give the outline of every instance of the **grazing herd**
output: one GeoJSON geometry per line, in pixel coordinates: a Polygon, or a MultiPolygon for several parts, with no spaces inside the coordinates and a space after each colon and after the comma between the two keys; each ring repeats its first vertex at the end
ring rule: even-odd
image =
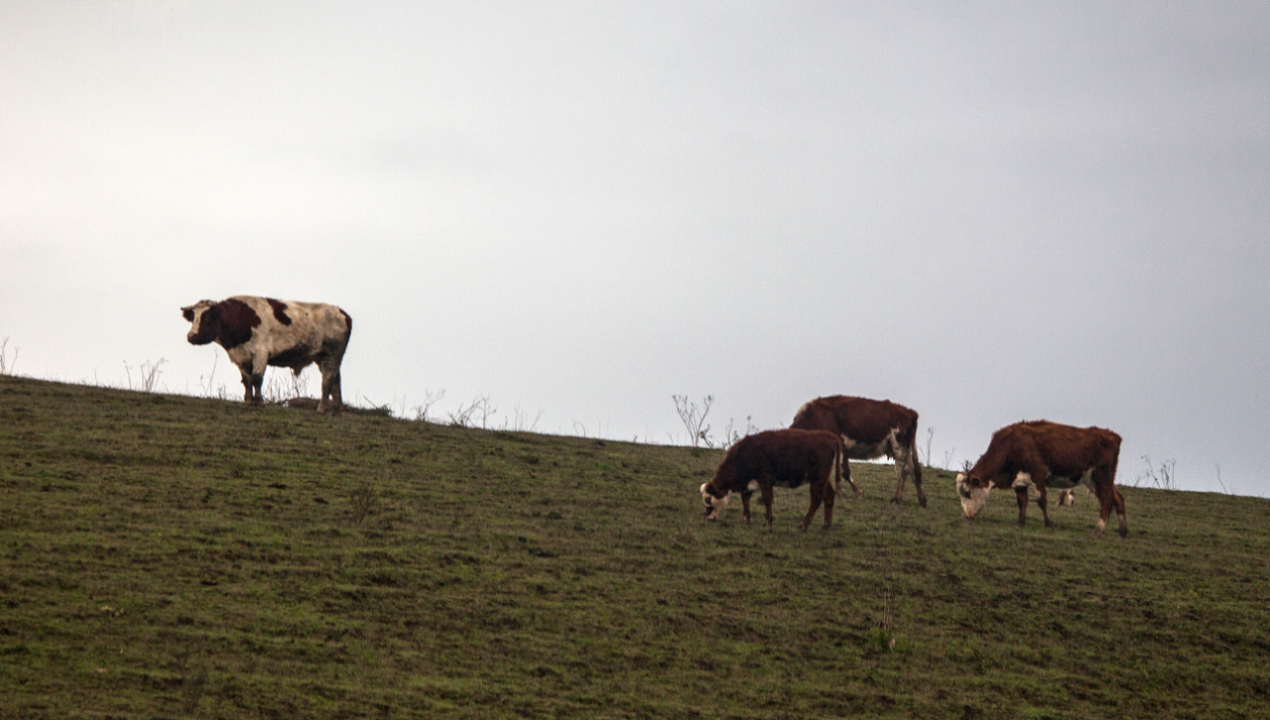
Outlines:
{"type": "MultiPolygon", "coordinates": [[[[831,526],[835,497],[840,495],[843,475],[858,498],[863,494],[851,475],[849,459],[893,458],[897,480],[893,502],[901,502],[906,476],[911,475],[920,507],[927,507],[916,443],[918,413],[897,403],[834,395],[809,401],[798,410],[789,429],[760,432],[741,439],[730,448],[711,481],[699,487],[708,519],[717,521],[733,493],[741,494],[745,522],[750,521],[750,498],[759,491],[768,526],[772,525],[773,488],[810,486],[811,504],[801,526],[805,530],[823,504],[825,529],[831,526]]],[[[268,366],[291,368],[296,375],[315,362],[322,375],[319,411],[339,412],[342,408],[340,367],[351,333],[352,317],[336,306],[251,296],[235,296],[219,302],[204,300],[180,309],[191,326],[186,338],[193,345],[220,344],[240,371],[247,404],[261,404],[264,373],[268,366]]],[[[979,461],[955,479],[964,517],[972,520],[985,507],[990,489],[1014,489],[1018,503],[1020,527],[1025,523],[1029,489],[1034,490],[1047,527],[1052,525],[1047,501],[1049,488],[1060,490],[1059,504],[1073,502],[1070,490],[1079,485],[1089,488],[1101,504],[1097,532],[1102,534],[1114,506],[1121,536],[1127,533],[1124,499],[1114,482],[1121,438],[1111,430],[1067,426],[1046,421],[1020,422],[997,430],[979,461]]]]}
{"type": "MultiPolygon", "coordinates": [[[[731,493],[741,492],[746,522],[750,519],[749,499],[755,490],[760,491],[769,527],[772,522],[772,488],[776,486],[795,488],[810,483],[812,504],[801,526],[806,530],[819,506],[825,506],[824,528],[831,525],[835,496],[841,494],[841,477],[844,473],[857,498],[862,492],[852,479],[848,459],[894,458],[898,484],[891,502],[901,502],[905,475],[912,474],[920,506],[926,507],[915,440],[918,414],[893,402],[841,396],[814,399],[799,408],[790,429],[759,433],[739,440],[728,452],[711,481],[700,486],[708,520],[717,520],[731,493]],[[831,473],[839,479],[831,485],[831,473]]],[[[1024,526],[1030,489],[1035,491],[1047,528],[1052,526],[1047,500],[1049,487],[1060,491],[1059,504],[1075,502],[1070,490],[1078,486],[1088,487],[1100,502],[1100,519],[1095,530],[1102,534],[1114,506],[1122,536],[1128,533],[1124,499],[1114,482],[1121,439],[1118,434],[1098,427],[1080,428],[1044,421],[1014,423],[996,432],[981,459],[955,480],[965,519],[974,519],[985,507],[990,489],[1014,489],[1019,505],[1018,525],[1024,526]]]]}

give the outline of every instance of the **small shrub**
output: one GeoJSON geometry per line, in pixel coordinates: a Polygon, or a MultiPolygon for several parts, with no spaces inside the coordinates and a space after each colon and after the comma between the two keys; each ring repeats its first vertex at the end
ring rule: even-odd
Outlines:
{"type": "Polygon", "coordinates": [[[700,406],[690,401],[687,395],[671,395],[677,412],[688,432],[691,444],[695,448],[704,442],[708,447],[710,444],[709,435],[710,427],[704,422],[714,400],[713,396],[707,395],[700,406]]]}
{"type": "Polygon", "coordinates": [[[350,506],[353,524],[359,525],[364,521],[365,517],[373,512],[377,503],[377,495],[374,488],[369,482],[363,481],[350,493],[350,506]]]}
{"type": "Polygon", "coordinates": [[[414,408],[414,420],[422,422],[430,422],[430,408],[444,398],[445,392],[444,388],[435,392],[425,388],[425,397],[423,403],[414,408]]]}
{"type": "Polygon", "coordinates": [[[893,634],[884,627],[876,627],[865,632],[864,647],[866,651],[875,654],[908,654],[911,650],[911,644],[907,638],[901,635],[893,634]]]}
{"type": "Polygon", "coordinates": [[[124,364],[129,389],[148,393],[156,390],[159,377],[161,373],[160,367],[167,362],[165,358],[161,358],[153,364],[148,361],[141,363],[138,367],[138,375],[135,385],[132,376],[132,369],[125,360],[124,364]]]}
{"type": "Polygon", "coordinates": [[[1147,470],[1136,477],[1134,483],[1134,487],[1139,487],[1145,480],[1149,480],[1155,488],[1167,490],[1179,490],[1175,470],[1176,460],[1171,459],[1163,461],[1157,470],[1148,455],[1143,455],[1142,459],[1147,465],[1147,470]]]}

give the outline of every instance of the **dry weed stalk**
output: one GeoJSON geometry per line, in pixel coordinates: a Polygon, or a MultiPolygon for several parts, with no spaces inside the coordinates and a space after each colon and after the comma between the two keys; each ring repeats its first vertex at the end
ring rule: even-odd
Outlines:
{"type": "Polygon", "coordinates": [[[15,346],[11,360],[8,356],[7,349],[10,337],[6,336],[0,343],[0,375],[12,375],[17,358],[19,349],[15,346]]]}

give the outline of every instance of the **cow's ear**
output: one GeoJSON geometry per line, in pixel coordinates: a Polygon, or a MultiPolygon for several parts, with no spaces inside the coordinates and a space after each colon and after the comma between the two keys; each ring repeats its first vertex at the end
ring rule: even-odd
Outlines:
{"type": "Polygon", "coordinates": [[[192,322],[194,318],[194,313],[193,306],[186,306],[181,308],[182,314],[186,321],[192,322]]]}

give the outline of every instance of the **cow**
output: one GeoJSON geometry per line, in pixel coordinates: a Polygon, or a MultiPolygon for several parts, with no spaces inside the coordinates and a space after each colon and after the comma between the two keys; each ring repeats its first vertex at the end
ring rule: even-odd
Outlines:
{"type": "MultiPolygon", "coordinates": [[[[796,429],[830,430],[843,438],[847,459],[869,460],[884,456],[893,458],[897,479],[896,492],[891,502],[900,503],[906,475],[911,473],[921,507],[926,507],[927,501],[922,485],[921,465],[916,446],[918,412],[887,400],[880,401],[856,397],[840,396],[828,396],[807,402],[798,410],[790,427],[796,429]]],[[[843,472],[858,498],[862,492],[853,480],[848,463],[843,472]]]]}
{"type": "Polygon", "coordinates": [[[184,318],[192,324],[186,339],[193,345],[203,345],[215,342],[222,346],[240,371],[247,404],[262,404],[261,390],[266,366],[290,367],[297,376],[308,365],[316,363],[323,377],[318,412],[342,410],[340,365],[348,344],[352,323],[351,316],[334,305],[279,300],[252,296],[235,296],[218,302],[203,300],[181,309],[184,318]]]}
{"type": "Polygon", "coordinates": [[[1113,505],[1119,520],[1119,534],[1124,537],[1128,530],[1123,496],[1115,485],[1121,437],[1113,431],[1095,427],[1081,428],[1041,420],[1016,423],[1000,429],[994,433],[987,449],[974,466],[956,476],[956,487],[965,517],[972,520],[986,506],[989,490],[1010,488],[1015,491],[1019,509],[1018,526],[1025,525],[1029,487],[1034,488],[1047,527],[1052,526],[1047,503],[1047,488],[1068,489],[1081,485],[1089,487],[1100,503],[1100,517],[1095,530],[1100,534],[1104,531],[1113,505]]]}
{"type": "Polygon", "coordinates": [[[754,434],[741,439],[730,448],[710,482],[701,484],[700,490],[708,520],[718,520],[732,493],[739,492],[742,498],[745,523],[750,521],[750,498],[755,490],[759,491],[766,510],[766,520],[769,527],[773,524],[772,502],[774,486],[796,488],[806,483],[810,484],[811,506],[800,527],[806,531],[820,505],[824,504],[824,528],[831,526],[835,494],[834,477],[840,485],[842,467],[845,462],[842,442],[836,434],[820,431],[792,430],[772,430],[754,434]]]}

